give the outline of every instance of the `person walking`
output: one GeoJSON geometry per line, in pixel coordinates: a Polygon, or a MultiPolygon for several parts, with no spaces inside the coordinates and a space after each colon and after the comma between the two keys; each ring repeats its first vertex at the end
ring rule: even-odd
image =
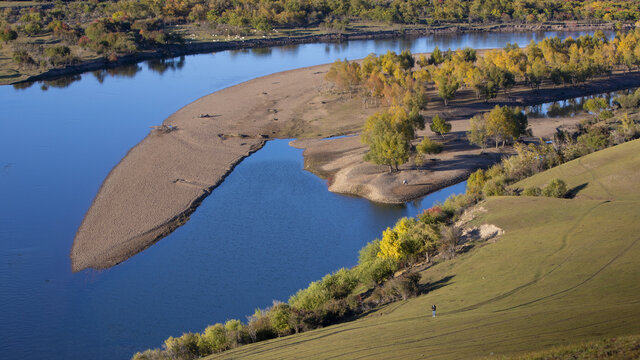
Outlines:
{"type": "Polygon", "coordinates": [[[434,305],[436,304],[432,305],[432,317],[436,317],[436,305],[434,305]]]}

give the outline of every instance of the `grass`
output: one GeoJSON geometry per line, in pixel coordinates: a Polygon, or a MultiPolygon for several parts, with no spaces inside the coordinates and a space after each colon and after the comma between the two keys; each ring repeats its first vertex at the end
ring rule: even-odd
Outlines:
{"type": "Polygon", "coordinates": [[[452,260],[438,264],[422,273],[424,287],[432,289],[419,297],[380,308],[360,319],[297,335],[241,347],[211,358],[233,359],[339,358],[343,359],[374,358],[410,358],[455,359],[510,355],[623,335],[640,333],[640,223],[640,188],[633,179],[640,175],[640,139],[586,157],[530,179],[542,183],[551,177],[560,177],[572,186],[587,183],[576,199],[560,199],[536,197],[492,197],[479,205],[488,210],[474,222],[495,224],[506,231],[496,243],[481,246],[452,260]],[[430,317],[430,304],[438,304],[438,318],[430,317]]]}
{"type": "Polygon", "coordinates": [[[551,169],[514,184],[514,187],[523,189],[534,186],[541,187],[548,183],[552,178],[559,178],[565,180],[569,189],[574,189],[577,199],[627,200],[640,201],[640,191],[628,191],[638,186],[638,170],[640,166],[640,145],[636,140],[611,148],[606,151],[596,152],[569,162],[562,166],[551,169]]]}
{"type": "Polygon", "coordinates": [[[563,360],[588,359],[592,360],[599,359],[636,359],[640,358],[640,336],[628,336],[617,338],[609,338],[597,341],[588,342],[576,345],[557,347],[550,350],[528,353],[511,357],[500,357],[501,359],[524,360],[541,360],[545,359],[554,360],[563,360]]]}

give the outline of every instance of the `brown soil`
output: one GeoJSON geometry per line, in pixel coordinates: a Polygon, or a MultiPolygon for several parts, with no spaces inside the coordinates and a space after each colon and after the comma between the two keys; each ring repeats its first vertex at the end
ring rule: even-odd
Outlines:
{"type": "MultiPolygon", "coordinates": [[[[329,66],[321,65],[271,75],[246,82],[206,96],[182,108],[164,121],[164,127],[154,130],[128,153],[106,178],[77,232],[71,252],[72,271],[108,268],[145,249],[184,223],[201,202],[243,158],[260,148],[270,138],[316,138],[357,132],[367,116],[381,109],[363,109],[359,100],[327,93],[323,77],[329,66]]],[[[410,163],[398,174],[388,175],[385,168],[364,163],[361,158],[365,150],[355,137],[327,141],[309,140],[295,143],[307,148],[305,155],[309,169],[325,176],[333,176],[329,190],[360,195],[377,201],[396,202],[410,200],[462,179],[475,168],[489,165],[500,157],[500,151],[492,150],[482,155],[463,140],[468,118],[471,114],[487,110],[496,104],[477,103],[470,92],[461,92],[458,99],[445,109],[437,99],[433,101],[426,114],[440,113],[453,123],[453,133],[448,135],[444,152],[422,166],[413,169],[410,163]],[[401,185],[404,179],[408,179],[408,185],[401,185]]],[[[514,90],[511,99],[503,99],[502,104],[539,103],[640,85],[640,74],[620,74],[582,87],[558,89],[551,88],[533,92],[523,88],[514,90]]],[[[537,135],[550,134],[558,124],[547,121],[531,124],[537,135]]],[[[433,136],[426,129],[422,135],[433,136]]]]}

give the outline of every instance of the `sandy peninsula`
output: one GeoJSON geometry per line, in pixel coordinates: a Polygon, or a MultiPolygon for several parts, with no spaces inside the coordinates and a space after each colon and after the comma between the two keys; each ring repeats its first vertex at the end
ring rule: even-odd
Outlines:
{"type": "MultiPolygon", "coordinates": [[[[364,163],[361,156],[366,150],[359,142],[357,136],[331,140],[317,140],[328,136],[357,133],[366,118],[381,108],[364,108],[358,99],[331,94],[323,78],[330,65],[319,65],[275,74],[255,79],[205,96],[179,110],[164,121],[161,127],[153,130],[115,166],[104,181],[77,232],[71,252],[72,271],[78,271],[89,268],[102,269],[114,266],[148,247],[186,222],[195,209],[242,159],[260,148],[271,138],[310,138],[315,140],[294,141],[295,146],[306,148],[305,161],[308,169],[331,180],[329,190],[363,196],[375,201],[395,203],[411,200],[463,179],[473,170],[494,163],[503,154],[493,150],[481,155],[479,149],[471,147],[463,140],[470,115],[488,110],[498,103],[513,105],[535,104],[636,86],[640,86],[640,74],[619,74],[575,88],[547,88],[537,91],[522,87],[514,89],[510,98],[500,98],[491,103],[478,102],[470,91],[462,91],[446,109],[434,93],[430,94],[431,103],[425,114],[428,118],[437,112],[453,122],[453,131],[445,140],[445,152],[419,166],[407,163],[400,173],[389,175],[384,167],[364,163]],[[406,178],[408,185],[401,184],[406,178]]],[[[569,127],[576,119],[530,121],[536,137],[551,134],[562,120],[569,127]]],[[[428,129],[420,136],[434,136],[428,129]]]]}

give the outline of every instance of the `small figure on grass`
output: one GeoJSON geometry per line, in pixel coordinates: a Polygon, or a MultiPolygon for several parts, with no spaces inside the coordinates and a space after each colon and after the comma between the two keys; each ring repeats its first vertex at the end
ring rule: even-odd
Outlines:
{"type": "Polygon", "coordinates": [[[436,317],[436,306],[435,304],[431,306],[432,310],[432,317],[436,317]]]}

